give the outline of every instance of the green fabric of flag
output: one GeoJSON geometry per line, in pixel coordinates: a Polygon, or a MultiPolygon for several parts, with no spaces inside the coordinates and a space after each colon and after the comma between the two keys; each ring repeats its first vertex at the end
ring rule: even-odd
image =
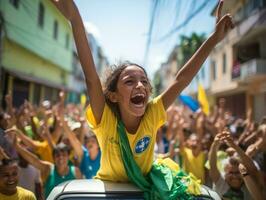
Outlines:
{"type": "Polygon", "coordinates": [[[187,192],[189,181],[188,175],[181,171],[174,173],[169,167],[156,163],[153,164],[151,170],[146,177],[143,175],[140,168],[134,159],[125,130],[123,123],[120,120],[118,123],[117,130],[119,134],[119,140],[120,150],[125,170],[128,176],[129,180],[133,183],[143,191],[144,191],[144,198],[147,200],[155,200],[159,199],[166,200],[177,200],[175,199],[184,200],[191,200],[195,198],[187,192]]]}

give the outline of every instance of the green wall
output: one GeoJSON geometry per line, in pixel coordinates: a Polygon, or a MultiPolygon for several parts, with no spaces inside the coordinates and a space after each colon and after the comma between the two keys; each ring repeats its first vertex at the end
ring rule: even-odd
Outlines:
{"type": "MultiPolygon", "coordinates": [[[[70,26],[63,16],[60,15],[49,0],[23,0],[19,1],[19,8],[17,9],[7,0],[0,0],[0,10],[5,20],[5,33],[7,38],[17,44],[23,47],[22,51],[30,51],[27,53],[23,52],[18,56],[14,53],[11,52],[7,53],[8,58],[3,58],[6,66],[21,67],[20,61],[25,55],[27,58],[33,59],[31,68],[38,68],[42,74],[43,70],[47,72],[47,77],[52,78],[47,71],[53,68],[52,65],[53,65],[69,72],[72,70],[72,34],[70,26]],[[38,24],[38,10],[40,1],[42,2],[45,8],[44,21],[44,26],[42,29],[38,24]],[[58,37],[56,41],[53,37],[53,26],[55,18],[58,22],[58,37]],[[69,45],[66,49],[66,35],[69,35],[69,45]],[[29,57],[28,53],[36,54],[29,57]],[[11,60],[10,58],[11,54],[14,54],[11,60]],[[46,69],[39,69],[50,66],[46,69]],[[41,59],[38,61],[38,57],[41,59]],[[41,62],[45,62],[42,65],[41,62]]],[[[25,63],[28,67],[31,63],[25,63]]],[[[16,54],[18,49],[16,48],[16,54]]]]}
{"type": "Polygon", "coordinates": [[[49,82],[58,84],[62,85],[66,85],[67,78],[68,74],[67,72],[59,68],[48,61],[44,59],[42,59],[36,55],[31,53],[32,52],[27,51],[17,44],[7,40],[4,40],[4,48],[5,50],[2,57],[3,58],[2,62],[3,66],[8,66],[8,69],[11,70],[19,71],[29,75],[33,77],[40,78],[45,80],[49,80],[49,82]]]}

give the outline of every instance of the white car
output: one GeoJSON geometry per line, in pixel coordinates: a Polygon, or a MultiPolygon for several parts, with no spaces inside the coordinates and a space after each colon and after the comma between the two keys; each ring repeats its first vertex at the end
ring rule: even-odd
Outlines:
{"type": "MultiPolygon", "coordinates": [[[[143,193],[140,189],[133,185],[129,183],[120,183],[110,182],[93,179],[81,179],[77,180],[73,180],[65,182],[55,187],[50,194],[46,200],[89,200],[93,199],[100,200],[106,199],[113,200],[144,200],[143,193]]],[[[201,191],[202,195],[194,197],[197,200],[221,200],[217,193],[205,186],[202,186],[201,191]]]]}

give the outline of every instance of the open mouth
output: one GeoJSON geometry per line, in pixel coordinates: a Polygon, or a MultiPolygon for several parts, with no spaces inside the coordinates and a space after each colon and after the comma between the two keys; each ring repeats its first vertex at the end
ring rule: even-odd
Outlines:
{"type": "Polygon", "coordinates": [[[145,95],[143,94],[138,94],[136,95],[129,100],[134,104],[138,106],[143,106],[145,102],[145,95]]]}
{"type": "Polygon", "coordinates": [[[9,183],[8,181],[7,186],[16,186],[16,182],[14,181],[10,182],[9,183]]]}

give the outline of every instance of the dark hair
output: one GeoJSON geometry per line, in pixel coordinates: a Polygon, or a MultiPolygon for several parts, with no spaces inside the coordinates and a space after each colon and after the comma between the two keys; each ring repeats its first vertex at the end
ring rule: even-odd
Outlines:
{"type": "Polygon", "coordinates": [[[228,165],[229,164],[233,166],[238,166],[240,162],[239,160],[240,159],[234,156],[232,157],[230,157],[228,161],[228,165]]]}
{"type": "Polygon", "coordinates": [[[53,149],[53,155],[54,157],[56,153],[57,154],[60,152],[68,152],[66,153],[70,154],[70,149],[67,145],[63,143],[60,143],[56,145],[53,149]]]}
{"type": "Polygon", "coordinates": [[[5,158],[1,160],[0,163],[0,170],[4,167],[14,164],[17,164],[17,160],[15,159],[9,159],[5,158]]]}
{"type": "Polygon", "coordinates": [[[2,111],[0,111],[0,120],[3,120],[4,118],[4,114],[6,114],[2,111]]]}
{"type": "MultiPolygon", "coordinates": [[[[119,117],[120,119],[120,113],[119,108],[117,103],[113,102],[109,99],[110,92],[115,92],[117,89],[117,84],[120,76],[123,70],[129,66],[136,66],[142,69],[144,72],[147,78],[148,78],[146,70],[141,66],[135,63],[134,63],[127,61],[117,65],[112,65],[111,67],[111,71],[108,75],[105,81],[104,88],[104,94],[105,100],[107,104],[111,109],[118,119],[119,117]]],[[[152,91],[152,88],[149,81],[149,84],[152,91]]]]}

